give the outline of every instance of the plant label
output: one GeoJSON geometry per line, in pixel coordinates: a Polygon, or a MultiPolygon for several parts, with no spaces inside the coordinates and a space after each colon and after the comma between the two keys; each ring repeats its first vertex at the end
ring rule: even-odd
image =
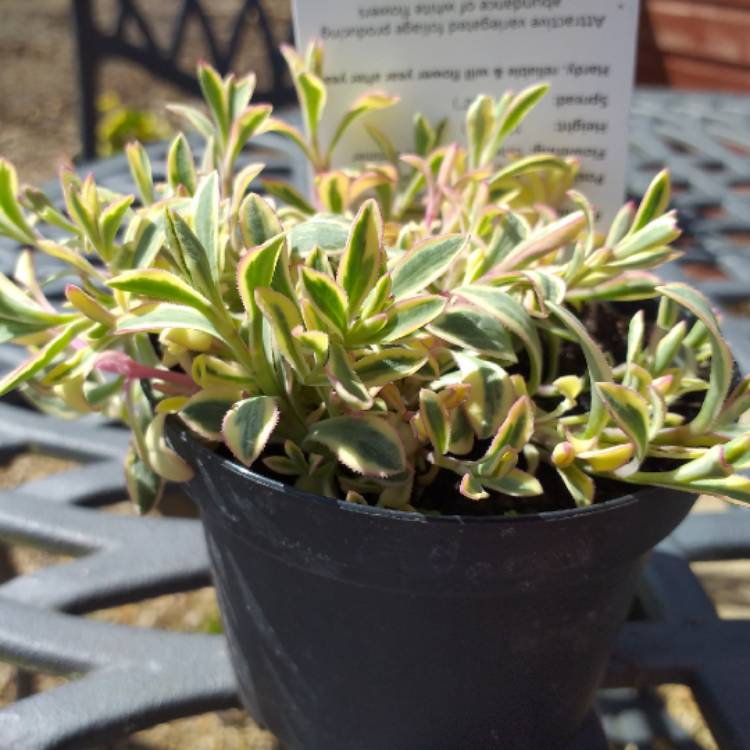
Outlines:
{"type": "Polygon", "coordinates": [[[463,140],[465,111],[476,95],[486,93],[495,96],[544,80],[551,84],[551,91],[505,146],[510,151],[580,156],[581,167],[577,185],[592,199],[603,221],[611,220],[624,199],[629,121],[638,20],[638,0],[346,0],[295,0],[296,39],[301,48],[314,38],[325,44],[328,103],[320,138],[329,138],[337,121],[356,97],[368,90],[382,90],[402,98],[395,108],[374,113],[351,128],[334,153],[334,166],[382,159],[382,153],[363,125],[368,122],[387,134],[397,148],[405,153],[414,152],[413,114],[420,111],[433,123],[447,117],[448,138],[463,140]]]}

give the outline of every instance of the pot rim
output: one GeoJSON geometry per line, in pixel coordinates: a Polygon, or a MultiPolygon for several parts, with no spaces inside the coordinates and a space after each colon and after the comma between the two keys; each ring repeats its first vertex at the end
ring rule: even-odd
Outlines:
{"type": "MultiPolygon", "coordinates": [[[[235,460],[222,456],[199,440],[187,426],[174,417],[172,427],[193,443],[194,450],[200,453],[207,464],[217,464],[223,469],[275,491],[284,493],[291,501],[308,503],[313,502],[330,509],[336,507],[343,511],[386,520],[435,525],[444,524],[491,524],[546,523],[613,511],[641,500],[645,495],[666,492],[673,493],[679,491],[653,486],[643,486],[639,489],[586,507],[580,507],[515,516],[494,515],[474,516],[456,514],[428,515],[353,503],[320,495],[299,489],[251,470],[235,460]]],[[[689,493],[680,493],[687,497],[689,493]]]]}

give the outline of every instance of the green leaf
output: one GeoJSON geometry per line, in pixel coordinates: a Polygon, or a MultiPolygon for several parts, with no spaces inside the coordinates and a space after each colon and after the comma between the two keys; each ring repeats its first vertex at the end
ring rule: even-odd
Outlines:
{"type": "Polygon", "coordinates": [[[497,108],[498,124],[492,137],[488,143],[482,156],[481,163],[488,163],[492,161],[508,135],[517,129],[530,112],[549,90],[549,84],[538,84],[522,91],[512,100],[501,100],[497,108]]]}
{"type": "Polygon", "coordinates": [[[330,155],[344,134],[355,121],[367,113],[387,108],[392,106],[398,102],[398,97],[393,96],[380,92],[374,91],[365,93],[357,98],[346,113],[341,119],[331,140],[328,151],[330,157],[330,155]]]}
{"type": "Polygon", "coordinates": [[[236,403],[224,417],[222,431],[226,445],[240,462],[247,466],[251,466],[264,449],[279,420],[279,410],[275,399],[267,396],[256,396],[236,403]]]}
{"type": "MultiPolygon", "coordinates": [[[[591,383],[613,382],[613,373],[601,350],[588,333],[578,318],[561,305],[548,301],[547,306],[571,333],[580,345],[587,363],[591,383]]],[[[584,439],[592,438],[598,435],[606,420],[606,411],[598,389],[592,389],[591,405],[588,423],[584,432],[584,439]]]]}
{"type": "Polygon", "coordinates": [[[667,332],[657,345],[651,370],[651,374],[655,377],[661,375],[669,368],[679,351],[686,334],[687,329],[687,325],[685,321],[680,321],[677,325],[667,332]]]}
{"type": "Polygon", "coordinates": [[[210,120],[201,112],[196,108],[189,106],[177,104],[167,104],[166,109],[184,119],[198,132],[206,138],[212,137],[214,128],[210,120]]]}
{"type": "Polygon", "coordinates": [[[377,315],[383,311],[392,300],[392,280],[390,274],[384,274],[379,280],[364,300],[360,313],[362,319],[377,315]]]}
{"type": "Polygon", "coordinates": [[[491,192],[499,189],[507,182],[520,176],[537,172],[554,170],[559,171],[570,171],[571,165],[560,157],[548,154],[536,154],[516,159],[493,174],[488,183],[489,188],[491,192]]]}
{"type": "Polygon", "coordinates": [[[316,216],[306,221],[297,224],[289,230],[288,235],[291,251],[305,258],[316,246],[325,251],[335,251],[343,249],[346,245],[350,229],[349,223],[339,216],[323,214],[317,214],[316,216]]]}
{"type": "Polygon", "coordinates": [[[325,274],[304,266],[301,273],[302,284],[305,291],[319,315],[342,335],[346,333],[348,326],[348,302],[345,291],[331,278],[325,274]]]}
{"type": "Polygon", "coordinates": [[[134,196],[125,196],[109,205],[102,213],[99,220],[101,236],[106,247],[110,249],[122,224],[124,217],[134,200],[134,196]]]}
{"type": "Polygon", "coordinates": [[[139,142],[131,143],[126,146],[126,155],[132,177],[137,187],[142,202],[146,207],[154,202],[154,190],[151,163],[148,155],[144,147],[139,142]]]}
{"type": "MultiPolygon", "coordinates": [[[[74,222],[96,250],[100,252],[100,245],[99,226],[97,222],[95,214],[99,208],[91,206],[90,202],[83,199],[81,191],[74,183],[69,182],[64,190],[64,195],[68,211],[74,222]]],[[[89,193],[95,196],[95,193],[89,193]]]]}
{"type": "Polygon", "coordinates": [[[354,315],[369,292],[375,285],[381,273],[384,262],[384,254],[381,246],[383,230],[379,207],[374,200],[368,199],[360,208],[351,227],[342,259],[338,269],[337,281],[347,294],[349,301],[349,314],[354,315]]]}
{"type": "Polygon", "coordinates": [[[626,361],[628,364],[633,363],[637,363],[641,353],[645,335],[645,319],[643,311],[639,310],[632,318],[628,328],[626,361]]]}
{"type": "Polygon", "coordinates": [[[470,392],[465,405],[465,411],[472,428],[479,439],[486,439],[494,436],[507,413],[515,396],[510,376],[504,369],[493,362],[461,353],[454,353],[454,358],[460,369],[463,382],[470,386],[470,392]]]}
{"type": "Polygon", "coordinates": [[[291,364],[300,375],[304,376],[308,374],[309,367],[305,359],[300,345],[293,335],[293,331],[297,328],[304,330],[303,322],[297,308],[289,298],[273,289],[265,288],[257,288],[255,292],[255,299],[260,309],[270,325],[274,335],[274,339],[282,356],[291,364]]]}
{"type": "Polygon", "coordinates": [[[174,274],[164,270],[156,269],[141,269],[125,272],[107,281],[107,285],[112,288],[132,293],[155,300],[193,307],[210,318],[212,308],[211,303],[191,286],[174,274]]]}
{"type": "Polygon", "coordinates": [[[589,369],[596,382],[611,382],[613,378],[611,369],[601,350],[588,333],[578,318],[562,306],[549,300],[548,306],[574,336],[581,346],[589,369]]]}
{"type": "Polygon", "coordinates": [[[198,80],[202,93],[220,133],[222,143],[226,143],[228,137],[230,124],[229,111],[229,104],[225,87],[217,71],[206,63],[198,66],[198,80]]]}
{"type": "Polygon", "coordinates": [[[500,218],[498,227],[494,231],[487,248],[481,261],[471,272],[467,271],[466,282],[473,282],[491,270],[515,248],[525,240],[530,231],[528,224],[521,216],[512,211],[500,218]]]}
{"type": "Polygon", "coordinates": [[[541,383],[542,367],[542,348],[538,333],[531,317],[521,303],[505,292],[493,287],[478,285],[468,285],[455,290],[456,295],[485,311],[496,318],[504,326],[521,339],[529,355],[530,372],[528,386],[529,392],[533,394],[541,383]]]}
{"type": "Polygon", "coordinates": [[[193,478],[194,472],[192,468],[166,444],[164,436],[164,424],[167,414],[157,414],[148,426],[144,435],[144,444],[146,451],[146,458],[151,469],[164,479],[175,482],[185,482],[193,478]]]}
{"type": "Polygon", "coordinates": [[[709,303],[701,293],[685,284],[675,283],[658,287],[657,291],[676,302],[697,317],[706,327],[709,337],[712,353],[709,386],[699,413],[690,424],[690,431],[696,435],[710,430],[717,420],[720,414],[731,384],[733,362],[731,353],[721,334],[719,324],[709,303]]]}
{"type": "Polygon", "coordinates": [[[72,284],[68,284],[65,289],[65,296],[72,305],[92,321],[99,323],[108,327],[112,327],[115,323],[115,316],[95,299],[78,287],[72,284]]]}
{"type": "Polygon", "coordinates": [[[533,405],[528,396],[519,397],[508,411],[493,440],[480,462],[480,469],[499,456],[504,449],[511,448],[517,455],[531,439],[534,429],[534,412],[533,405]]]}
{"type": "Polygon", "coordinates": [[[205,438],[212,440],[219,440],[222,436],[223,421],[227,413],[237,400],[237,391],[231,391],[215,389],[208,389],[199,392],[192,396],[180,410],[179,415],[186,425],[205,438]]]}
{"type": "Polygon", "coordinates": [[[211,300],[217,299],[217,292],[213,277],[212,264],[207,250],[182,217],[170,209],[166,209],[166,234],[168,243],[173,256],[180,259],[181,264],[185,267],[192,282],[199,291],[211,300]]]}
{"type": "Polygon", "coordinates": [[[450,430],[451,424],[450,415],[436,393],[428,389],[421,389],[419,395],[419,411],[423,427],[436,451],[440,454],[444,454],[448,452],[451,439],[450,430]]]}
{"type": "Polygon", "coordinates": [[[198,185],[193,202],[195,234],[200,244],[207,254],[210,271],[214,284],[220,277],[220,234],[219,211],[220,198],[218,173],[214,171],[203,177],[198,185]]]}
{"type": "Polygon", "coordinates": [[[427,362],[427,356],[420,351],[401,347],[388,347],[364,356],[355,363],[354,370],[357,375],[367,387],[378,387],[414,374],[427,362]]]}
{"type": "Polygon", "coordinates": [[[243,201],[240,208],[240,228],[244,242],[247,247],[255,247],[263,244],[283,231],[282,227],[272,207],[259,194],[251,193],[243,201]]]}
{"type": "Polygon", "coordinates": [[[455,304],[451,306],[437,319],[427,327],[429,332],[447,342],[483,355],[501,359],[511,363],[517,361],[509,333],[497,318],[471,306],[455,304]]]}
{"type": "Polygon", "coordinates": [[[614,247],[614,257],[619,260],[625,259],[645,253],[669,244],[675,240],[682,234],[677,225],[677,220],[675,212],[669,212],[652,221],[637,231],[628,234],[614,247]]]}
{"type": "Polygon", "coordinates": [[[125,381],[124,377],[120,376],[112,380],[99,383],[92,383],[90,382],[84,383],[84,391],[85,399],[92,408],[97,409],[101,407],[114,396],[122,391],[125,381]]]}
{"type": "Polygon", "coordinates": [[[30,379],[54,361],[69,345],[72,340],[91,325],[89,320],[78,320],[71,323],[59,334],[32,356],[0,380],[0,396],[4,395],[30,379]]]}
{"type": "Polygon", "coordinates": [[[544,491],[539,481],[532,475],[518,468],[514,468],[507,474],[500,478],[486,477],[482,477],[480,481],[484,487],[500,493],[516,497],[525,497],[542,495],[544,491]]]}
{"type": "Polygon", "coordinates": [[[746,505],[750,504],[750,479],[740,474],[732,474],[728,476],[718,478],[714,477],[699,478],[688,481],[683,480],[675,476],[675,472],[637,472],[621,480],[633,484],[672,488],[691,493],[712,495],[725,499],[735,500],[746,505]]]}
{"type": "Polygon", "coordinates": [[[544,96],[549,92],[550,85],[546,83],[541,83],[529,87],[520,92],[512,101],[505,113],[500,130],[501,135],[504,137],[515,131],[527,116],[544,96]]]}
{"type": "Polygon", "coordinates": [[[329,449],[339,461],[353,471],[364,475],[384,478],[401,474],[406,471],[406,459],[403,445],[395,429],[383,418],[372,415],[334,417],[318,422],[311,427],[304,442],[304,447],[311,448],[321,445],[329,449]]]}
{"type": "Polygon", "coordinates": [[[316,214],[315,210],[311,204],[306,200],[302,194],[289,184],[282,181],[263,179],[261,183],[266,192],[290,206],[295,208],[305,214],[316,214]]]}
{"type": "Polygon", "coordinates": [[[445,273],[455,262],[468,243],[466,238],[459,235],[446,235],[432,238],[418,244],[401,258],[392,271],[392,292],[398,298],[408,297],[424,289],[445,273]]]}
{"type": "Polygon", "coordinates": [[[318,128],[326,102],[326,87],[322,80],[316,75],[310,72],[301,72],[296,77],[295,81],[300,98],[300,103],[304,121],[307,131],[313,141],[317,136],[318,128]]]}
{"type": "Polygon", "coordinates": [[[271,105],[266,104],[262,104],[246,108],[235,121],[232,126],[230,138],[230,144],[227,159],[227,164],[234,164],[244,147],[254,134],[260,130],[271,114],[272,109],[271,105]]]}
{"type": "Polygon", "coordinates": [[[629,231],[633,221],[635,209],[633,203],[629,202],[620,209],[613,220],[606,238],[604,247],[613,247],[618,244],[629,231]]]}
{"type": "Polygon", "coordinates": [[[125,477],[129,497],[141,514],[146,514],[156,507],[163,492],[165,482],[147,464],[142,461],[131,447],[125,457],[125,477]]]}
{"type": "Polygon", "coordinates": [[[315,160],[303,136],[298,129],[282,120],[271,117],[266,122],[264,126],[264,131],[277,133],[291,141],[302,150],[309,162],[314,162],[315,160]]]}
{"type": "Polygon", "coordinates": [[[448,452],[457,455],[464,455],[468,454],[472,451],[474,444],[474,431],[464,408],[460,407],[452,410],[451,419],[450,436],[451,438],[448,452]]]}
{"type": "Polygon", "coordinates": [[[485,275],[484,280],[488,280],[511,269],[519,268],[562,248],[575,239],[580,232],[586,227],[587,221],[585,213],[581,211],[577,211],[542,227],[532,234],[505,257],[494,270],[485,275]]]}
{"type": "Polygon", "coordinates": [[[240,211],[241,203],[247,195],[251,185],[265,169],[265,165],[261,163],[248,163],[236,173],[232,182],[232,186],[229,213],[230,221],[240,217],[240,211]]]}
{"type": "Polygon", "coordinates": [[[349,192],[349,178],[341,172],[330,172],[316,175],[315,184],[321,203],[325,210],[338,214],[344,213],[347,203],[346,199],[349,192]]]}
{"type": "Polygon", "coordinates": [[[41,251],[50,256],[67,263],[78,271],[84,276],[90,276],[96,278],[101,276],[100,272],[84,257],[76,251],[66,246],[50,240],[39,240],[36,245],[41,251]]]}
{"type": "Polygon", "coordinates": [[[382,334],[381,340],[385,343],[392,343],[404,338],[415,332],[419,331],[434,321],[445,309],[447,300],[443,296],[433,295],[422,295],[397,302],[386,310],[387,322],[381,332],[382,334]]]}
{"type": "Polygon", "coordinates": [[[468,109],[466,115],[466,127],[470,169],[476,169],[481,163],[481,157],[484,147],[490,136],[495,119],[493,99],[486,95],[481,95],[476,97],[468,109]]]}
{"type": "Polygon", "coordinates": [[[654,179],[649,186],[640,204],[632,224],[627,234],[632,235],[645,227],[652,221],[663,214],[668,206],[670,199],[670,171],[664,168],[654,179]]]}
{"type": "Polygon", "coordinates": [[[179,186],[183,186],[189,196],[194,193],[196,185],[196,170],[192,152],[183,134],[179,133],[174,139],[168,153],[167,160],[167,176],[170,187],[176,192],[179,186]]]}
{"type": "Polygon", "coordinates": [[[13,238],[23,243],[33,243],[35,238],[34,232],[26,220],[17,197],[18,185],[16,172],[12,164],[4,159],[0,159],[0,212],[15,229],[13,238]]]}
{"type": "Polygon", "coordinates": [[[574,500],[577,507],[588,507],[593,503],[595,488],[593,480],[578,466],[575,463],[563,468],[557,468],[558,473],[562,479],[574,500]]]}
{"type": "Polygon", "coordinates": [[[189,330],[194,329],[208,334],[223,342],[224,340],[222,336],[211,322],[202,314],[194,309],[167,303],[163,303],[154,307],[148,305],[146,310],[133,312],[120,318],[115,333],[120,334],[126,334],[138,332],[159,332],[168,328],[175,328],[189,330]]]}
{"type": "Polygon", "coordinates": [[[465,473],[460,483],[459,490],[462,495],[472,500],[479,501],[489,498],[489,493],[484,489],[479,479],[471,473],[465,473]]]}
{"type": "Polygon", "coordinates": [[[613,278],[593,287],[585,287],[571,290],[565,297],[569,302],[578,301],[585,302],[598,301],[638,301],[652,298],[656,296],[656,288],[661,282],[658,276],[642,271],[624,271],[613,278]]]}
{"type": "Polygon", "coordinates": [[[351,407],[362,410],[366,410],[372,407],[372,399],[367,389],[356,373],[348,357],[347,353],[339,343],[331,341],[329,347],[329,357],[326,369],[336,391],[342,400],[351,407]]]}
{"type": "Polygon", "coordinates": [[[251,318],[255,315],[257,307],[254,295],[256,289],[270,286],[272,282],[279,257],[285,242],[284,234],[276,234],[259,246],[247,252],[243,257],[237,267],[237,277],[238,289],[245,309],[251,318]]]}
{"type": "Polygon", "coordinates": [[[329,259],[326,251],[317,246],[315,246],[307,255],[305,259],[305,266],[324,274],[332,278],[336,277],[329,259]]]}
{"type": "Polygon", "coordinates": [[[4,274],[0,273],[0,320],[13,321],[24,324],[42,324],[43,328],[48,328],[63,323],[70,322],[73,316],[44,309],[28,296],[9,279],[4,274]]]}
{"type": "Polygon", "coordinates": [[[131,265],[135,268],[146,268],[151,266],[160,252],[164,243],[165,237],[163,216],[159,215],[154,221],[150,221],[141,216],[133,220],[137,223],[137,239],[135,240],[131,265]]]}
{"type": "Polygon", "coordinates": [[[50,326],[44,322],[30,323],[22,323],[18,321],[0,318],[0,344],[11,342],[26,336],[47,330],[50,326]]]}
{"type": "Polygon", "coordinates": [[[647,401],[636,391],[623,385],[610,382],[596,383],[596,389],[611,417],[634,445],[636,449],[636,456],[640,463],[645,457],[649,441],[649,410],[647,401]]]}
{"type": "Polygon", "coordinates": [[[230,119],[233,119],[247,107],[255,90],[257,81],[255,73],[250,73],[238,81],[235,79],[230,79],[228,94],[228,98],[230,114],[230,119]]]}

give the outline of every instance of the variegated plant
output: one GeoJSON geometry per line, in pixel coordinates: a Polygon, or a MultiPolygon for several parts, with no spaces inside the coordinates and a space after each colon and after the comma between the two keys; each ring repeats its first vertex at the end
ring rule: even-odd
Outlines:
{"type": "Polygon", "coordinates": [[[384,132],[368,128],[384,155],[381,163],[331,171],[331,155],[344,132],[370,111],[395,104],[386,94],[370,93],[356,100],[327,143],[321,143],[320,125],[326,103],[321,48],[312,45],[304,57],[285,49],[303,113],[304,132],[273,118],[268,105],[250,105],[253,77],[221,79],[209,66],[198,70],[209,114],[187,107],[171,108],[206,139],[199,164],[183,134],[172,141],[164,182],[154,182],[148,153],[135,143],[127,154],[139,197],[118,195],[66,170],[62,175],[64,211],[36,189],[20,189],[10,163],[0,165],[0,232],[24,245],[13,281],[0,275],[0,339],[28,346],[31,358],[1,381],[0,393],[18,388],[36,405],[60,415],[94,411],[126,421],[134,436],[126,467],[130,492],[143,511],[155,504],[165,480],[186,481],[193,472],[165,443],[164,422],[173,413],[202,441],[227,447],[238,461],[315,493],[402,510],[442,510],[441,497],[465,497],[464,508],[497,507],[515,512],[545,507],[585,506],[597,500],[597,486],[653,485],[750,501],[750,435],[737,424],[750,402],[750,380],[733,383],[733,363],[712,308],[698,292],[682,284],[663,284],[651,271],[679,254],[670,245],[680,234],[670,212],[668,174],[658,174],[639,206],[625,205],[606,234],[597,232],[593,208],[572,186],[577,162],[545,155],[508,159],[503,144],[547,90],[541,85],[496,99],[481,95],[467,112],[467,144],[441,144],[442,129],[416,117],[414,153],[398,155],[384,132]],[[316,174],[314,192],[308,197],[280,182],[261,181],[265,197],[251,190],[264,169],[262,163],[236,167],[250,138],[269,131],[288,138],[306,153],[316,174]],[[31,261],[42,252],[56,257],[76,276],[61,310],[50,305],[31,261]]]}

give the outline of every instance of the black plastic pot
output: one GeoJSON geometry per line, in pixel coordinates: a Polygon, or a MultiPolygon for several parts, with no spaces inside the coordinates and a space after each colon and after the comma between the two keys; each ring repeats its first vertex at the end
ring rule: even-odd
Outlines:
{"type": "Polygon", "coordinates": [[[200,507],[224,621],[243,700],[252,717],[275,733],[287,750],[545,750],[569,746],[589,711],[618,627],[626,617],[643,557],[685,517],[694,498],[662,489],[649,489],[586,509],[509,518],[425,517],[334,501],[298,491],[253,473],[214,453],[171,423],[171,444],[197,471],[187,490],[200,507]]]}

